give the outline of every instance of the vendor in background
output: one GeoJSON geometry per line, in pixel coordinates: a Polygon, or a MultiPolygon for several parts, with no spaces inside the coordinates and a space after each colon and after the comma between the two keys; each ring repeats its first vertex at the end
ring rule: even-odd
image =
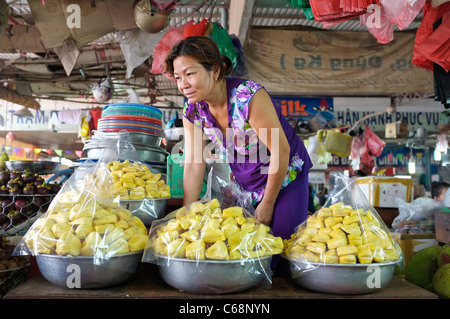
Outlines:
{"type": "Polygon", "coordinates": [[[442,201],[447,190],[449,189],[450,185],[449,183],[443,182],[432,182],[431,187],[431,197],[436,200],[442,201]]]}
{"type": "Polygon", "coordinates": [[[227,57],[222,56],[215,42],[208,37],[198,36],[184,39],[174,46],[165,61],[165,70],[176,79],[179,91],[187,98],[183,111],[183,124],[185,132],[185,161],[183,182],[184,206],[199,199],[205,168],[204,149],[208,139],[213,141],[216,150],[226,155],[235,182],[244,193],[250,197],[255,208],[254,216],[259,222],[271,226],[273,235],[288,239],[296,227],[306,219],[308,207],[308,174],[312,164],[304,144],[276,106],[268,93],[260,84],[250,80],[234,78],[224,78],[232,72],[232,63],[227,57]],[[270,160],[261,159],[263,154],[270,154],[270,160]],[[201,140],[195,138],[201,136],[201,140]]]}

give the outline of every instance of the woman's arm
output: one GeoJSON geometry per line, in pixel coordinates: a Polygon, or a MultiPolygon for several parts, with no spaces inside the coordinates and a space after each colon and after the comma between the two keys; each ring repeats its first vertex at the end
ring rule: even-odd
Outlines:
{"type": "Polygon", "coordinates": [[[264,224],[268,224],[271,222],[275,203],[287,172],[289,161],[290,148],[289,144],[274,107],[271,98],[265,90],[261,89],[252,98],[249,105],[249,122],[251,126],[255,131],[262,143],[264,143],[271,153],[270,159],[267,183],[264,196],[257,208],[255,212],[255,218],[264,224]],[[265,135],[264,131],[268,132],[265,135]]]}
{"type": "Polygon", "coordinates": [[[201,192],[206,165],[206,161],[203,157],[203,151],[206,145],[206,140],[203,139],[203,134],[202,129],[196,126],[185,118],[183,118],[184,134],[184,152],[185,158],[183,180],[183,194],[184,192],[183,203],[184,206],[198,200],[201,192]]]}

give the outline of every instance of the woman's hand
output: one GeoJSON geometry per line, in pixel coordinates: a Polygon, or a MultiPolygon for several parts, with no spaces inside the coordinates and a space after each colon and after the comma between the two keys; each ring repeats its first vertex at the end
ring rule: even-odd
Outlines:
{"type": "Polygon", "coordinates": [[[271,225],[270,224],[272,220],[274,208],[274,205],[267,204],[262,201],[261,202],[257,207],[254,214],[255,219],[263,224],[267,225],[271,225]]]}

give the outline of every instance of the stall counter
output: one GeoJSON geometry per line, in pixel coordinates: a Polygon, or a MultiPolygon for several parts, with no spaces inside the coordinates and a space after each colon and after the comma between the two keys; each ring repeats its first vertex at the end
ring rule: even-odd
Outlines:
{"type": "Polygon", "coordinates": [[[399,276],[394,276],[387,288],[369,294],[355,295],[342,295],[313,292],[295,285],[290,277],[274,276],[270,287],[254,287],[242,293],[218,295],[196,295],[183,292],[169,286],[160,278],[157,266],[152,264],[142,263],[139,267],[137,274],[129,283],[104,289],[73,289],[57,286],[49,282],[41,275],[37,275],[20,285],[5,295],[5,299],[200,299],[211,298],[218,299],[223,298],[232,299],[437,299],[438,296],[420,287],[406,281],[399,276]]]}

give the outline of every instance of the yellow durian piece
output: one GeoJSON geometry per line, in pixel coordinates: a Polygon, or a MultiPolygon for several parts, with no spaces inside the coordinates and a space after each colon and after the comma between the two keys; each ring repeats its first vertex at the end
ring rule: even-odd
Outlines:
{"type": "Polygon", "coordinates": [[[128,223],[124,220],[120,219],[122,220],[119,220],[116,224],[115,222],[115,227],[118,228],[124,229],[124,230],[129,228],[129,227],[128,223]]]}
{"type": "Polygon", "coordinates": [[[357,223],[353,223],[351,224],[345,225],[341,227],[342,230],[348,234],[354,235],[358,235],[360,236],[362,232],[358,224],[357,223]]]}
{"type": "Polygon", "coordinates": [[[115,255],[127,253],[130,251],[128,242],[123,238],[119,238],[110,244],[107,249],[107,255],[115,255]]]}
{"type": "Polygon", "coordinates": [[[124,229],[124,237],[127,241],[128,240],[133,237],[137,232],[138,234],[138,231],[136,227],[132,226],[133,227],[129,227],[126,229],[124,229]]]}
{"type": "Polygon", "coordinates": [[[329,218],[325,218],[324,221],[325,227],[329,228],[338,223],[342,222],[342,217],[327,217],[329,218]]]}
{"type": "Polygon", "coordinates": [[[332,230],[330,233],[330,236],[331,238],[346,237],[346,235],[343,230],[342,231],[339,227],[339,229],[332,230]]]}
{"type": "Polygon", "coordinates": [[[206,243],[214,243],[218,241],[222,241],[226,240],[226,237],[223,231],[219,229],[216,229],[209,227],[202,231],[201,234],[201,239],[206,243]]]}
{"type": "Polygon", "coordinates": [[[318,233],[312,237],[312,241],[316,242],[320,242],[325,243],[331,239],[329,235],[328,234],[324,234],[318,233]]]}
{"type": "Polygon", "coordinates": [[[55,238],[60,238],[60,236],[68,232],[73,230],[72,226],[66,223],[55,223],[51,228],[53,234],[55,238]]]}
{"type": "Polygon", "coordinates": [[[81,224],[76,227],[75,233],[76,237],[77,237],[81,240],[85,239],[88,235],[90,233],[94,231],[94,226],[93,228],[92,224],[87,223],[85,224],[81,224]]]}
{"type": "Polygon", "coordinates": [[[207,249],[205,251],[205,256],[207,259],[224,260],[229,260],[228,248],[224,242],[225,241],[217,241],[211,246],[207,249]]]}
{"type": "Polygon", "coordinates": [[[193,242],[198,240],[199,238],[199,231],[189,230],[191,231],[187,231],[180,234],[180,237],[184,238],[190,242],[193,242]]]}
{"type": "Polygon", "coordinates": [[[242,207],[234,206],[232,207],[230,207],[223,210],[223,218],[225,219],[229,217],[238,217],[243,215],[243,211],[242,207]]]}
{"type": "Polygon", "coordinates": [[[343,256],[339,256],[339,263],[344,264],[356,264],[356,256],[354,255],[345,255],[343,256]]]}
{"type": "Polygon", "coordinates": [[[347,234],[347,238],[350,246],[351,245],[357,246],[362,245],[362,237],[358,235],[353,235],[349,234],[348,236],[347,234]]]}
{"type": "Polygon", "coordinates": [[[205,258],[205,244],[203,240],[195,240],[197,241],[192,242],[186,246],[185,250],[186,258],[190,259],[199,260],[204,260],[205,258]]]}
{"type": "Polygon", "coordinates": [[[334,249],[339,247],[348,245],[348,242],[346,237],[336,237],[331,239],[327,242],[327,246],[329,250],[334,249]]]}
{"type": "Polygon", "coordinates": [[[178,238],[173,241],[167,245],[167,255],[174,258],[183,258],[187,255],[184,254],[186,253],[185,249],[187,245],[188,242],[183,238],[178,238]]]}
{"type": "Polygon", "coordinates": [[[224,226],[222,223],[221,229],[225,235],[225,236],[227,239],[233,234],[240,231],[240,228],[234,223],[226,223],[224,226]]]}
{"type": "Polygon", "coordinates": [[[336,248],[336,252],[338,256],[349,255],[356,255],[358,252],[358,250],[356,246],[352,245],[347,245],[345,246],[341,246],[336,248]]]}
{"type": "Polygon", "coordinates": [[[117,216],[114,214],[109,214],[109,215],[96,219],[93,222],[94,226],[102,225],[107,224],[115,224],[117,221],[117,216]]]}
{"type": "Polygon", "coordinates": [[[104,224],[100,225],[95,225],[94,228],[95,231],[102,234],[112,231],[115,227],[114,224],[104,224]]]}
{"type": "Polygon", "coordinates": [[[320,262],[320,256],[309,250],[306,250],[303,254],[302,256],[308,261],[313,262],[320,262]]]}
{"type": "Polygon", "coordinates": [[[313,217],[311,217],[307,219],[307,227],[314,227],[319,229],[323,227],[324,227],[324,225],[320,219],[313,217]]]}
{"type": "Polygon", "coordinates": [[[147,241],[147,236],[146,236],[141,233],[137,232],[135,235],[128,240],[129,250],[130,252],[139,251],[144,249],[147,241]]]}
{"type": "Polygon", "coordinates": [[[56,244],[56,253],[59,255],[77,256],[81,254],[81,242],[79,238],[75,236],[72,232],[68,232],[67,234],[62,235],[60,239],[56,244]]]}
{"type": "Polygon", "coordinates": [[[320,243],[313,242],[306,244],[306,249],[311,251],[319,255],[322,254],[324,254],[326,250],[326,246],[324,243],[320,243]]]}

